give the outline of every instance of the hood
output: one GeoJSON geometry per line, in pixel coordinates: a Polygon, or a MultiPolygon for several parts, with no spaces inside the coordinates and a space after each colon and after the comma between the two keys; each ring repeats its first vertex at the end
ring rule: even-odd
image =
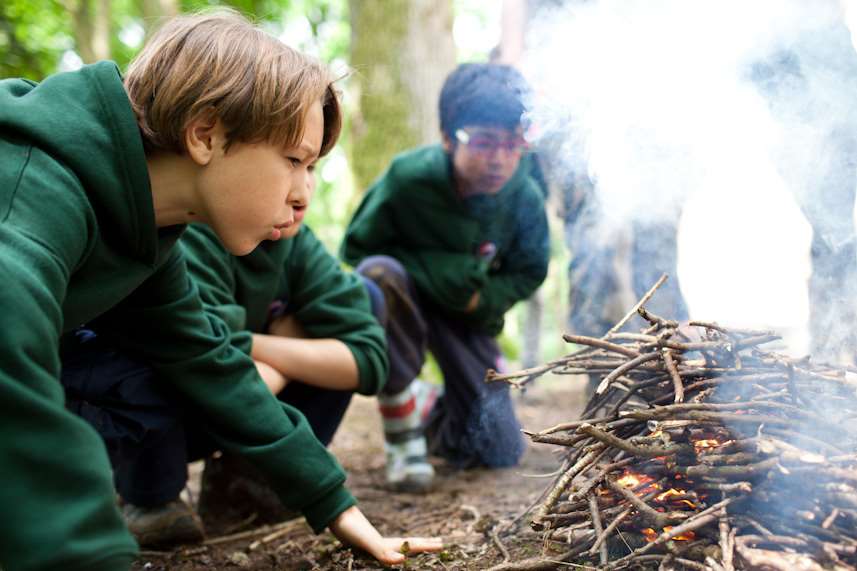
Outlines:
{"type": "Polygon", "coordinates": [[[19,79],[0,80],[0,135],[28,143],[41,149],[72,171],[80,181],[96,214],[102,235],[114,247],[146,262],[153,263],[157,255],[157,237],[151,191],[142,139],[116,64],[109,62],[98,62],[76,71],[52,75],[40,83],[19,79]]]}

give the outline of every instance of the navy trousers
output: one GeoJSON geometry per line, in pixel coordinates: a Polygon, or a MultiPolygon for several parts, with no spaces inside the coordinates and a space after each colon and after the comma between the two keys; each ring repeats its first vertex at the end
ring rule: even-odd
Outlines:
{"type": "MultiPolygon", "coordinates": [[[[178,497],[187,480],[187,462],[205,457],[214,451],[215,445],[201,428],[204,424],[197,416],[192,405],[188,403],[166,382],[161,382],[147,363],[116,350],[107,339],[88,329],[80,329],[64,336],[61,352],[62,366],[61,381],[65,389],[68,408],[92,424],[104,439],[114,470],[115,485],[122,498],[133,504],[146,507],[161,505],[178,497]]],[[[305,415],[317,438],[326,445],[330,443],[350,403],[352,392],[323,389],[293,381],[277,396],[280,400],[293,406],[305,415]]],[[[366,282],[374,312],[382,311],[381,294],[373,283],[366,282]]]]}
{"type": "Polygon", "coordinates": [[[383,294],[384,308],[376,314],[386,332],[390,364],[390,374],[383,393],[395,394],[405,390],[422,369],[428,351],[432,352],[444,376],[444,394],[438,400],[431,414],[427,429],[429,451],[460,467],[486,466],[503,467],[517,464],[524,450],[524,444],[507,385],[484,383],[487,368],[502,369],[502,355],[494,337],[475,331],[466,324],[455,320],[420,299],[412,280],[399,262],[389,256],[374,256],[364,259],[356,271],[375,283],[383,294]]]}

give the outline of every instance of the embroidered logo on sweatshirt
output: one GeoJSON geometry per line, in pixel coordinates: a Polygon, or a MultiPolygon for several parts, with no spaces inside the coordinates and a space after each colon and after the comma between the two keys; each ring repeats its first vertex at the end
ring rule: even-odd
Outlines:
{"type": "Polygon", "coordinates": [[[491,261],[495,256],[497,252],[497,248],[495,243],[490,241],[485,241],[480,244],[477,248],[477,256],[481,259],[487,261],[491,261]]]}

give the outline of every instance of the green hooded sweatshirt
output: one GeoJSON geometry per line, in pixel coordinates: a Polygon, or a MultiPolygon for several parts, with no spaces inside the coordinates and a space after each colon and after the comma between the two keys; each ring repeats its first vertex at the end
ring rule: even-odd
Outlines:
{"type": "Polygon", "coordinates": [[[39,84],[22,80],[0,80],[0,393],[0,565],[6,571],[39,569],[90,570],[127,569],[137,549],[117,510],[109,462],[101,438],[91,426],[65,409],[63,389],[59,383],[61,334],[98,317],[99,327],[121,346],[147,359],[209,419],[208,430],[223,448],[244,454],[269,476],[286,504],[302,510],[314,529],[319,530],[355,501],[343,486],[344,472],[315,437],[302,415],[271,397],[248,356],[230,346],[227,326],[216,316],[205,313],[197,291],[189,279],[181,250],[173,246],[184,227],[156,229],[145,155],[139,131],[115,64],[103,62],[69,73],[55,74],[39,84]]]}
{"type": "Polygon", "coordinates": [[[359,372],[358,392],[368,395],[378,394],[386,380],[388,369],[385,333],[372,314],[369,298],[362,280],[357,275],[345,271],[305,224],[292,239],[262,242],[251,254],[239,257],[228,253],[210,227],[194,224],[183,235],[180,242],[188,260],[188,269],[199,289],[203,302],[229,326],[233,345],[250,355],[253,333],[266,333],[271,303],[277,302],[285,303],[287,312],[294,315],[311,338],[332,338],[342,341],[354,356],[359,372]]]}
{"type": "Polygon", "coordinates": [[[503,315],[518,301],[529,297],[545,279],[549,260],[548,228],[542,195],[525,167],[521,166],[496,195],[476,195],[463,200],[455,190],[450,160],[440,145],[417,149],[398,155],[387,171],[366,193],[347,229],[341,252],[343,258],[354,266],[368,256],[381,254],[394,257],[403,265],[414,281],[421,297],[455,318],[465,321],[477,330],[494,336],[503,330],[503,315]],[[465,312],[468,302],[477,290],[481,295],[476,311],[465,312]]]}

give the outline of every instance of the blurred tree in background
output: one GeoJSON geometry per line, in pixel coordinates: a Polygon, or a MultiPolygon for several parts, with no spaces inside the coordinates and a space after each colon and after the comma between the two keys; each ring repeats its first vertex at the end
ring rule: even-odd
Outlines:
{"type": "Polygon", "coordinates": [[[74,47],[67,26],[67,16],[65,10],[59,2],[47,0],[3,0],[0,5],[0,72],[2,76],[22,76],[37,79],[41,78],[57,69],[62,54],[74,47]]]}
{"type": "Polygon", "coordinates": [[[384,171],[394,155],[404,150],[439,140],[437,101],[442,83],[456,63],[453,35],[453,12],[451,0],[350,0],[351,26],[351,65],[354,70],[352,85],[358,95],[359,104],[352,111],[351,122],[352,146],[351,164],[357,189],[365,189],[384,171]]]}

